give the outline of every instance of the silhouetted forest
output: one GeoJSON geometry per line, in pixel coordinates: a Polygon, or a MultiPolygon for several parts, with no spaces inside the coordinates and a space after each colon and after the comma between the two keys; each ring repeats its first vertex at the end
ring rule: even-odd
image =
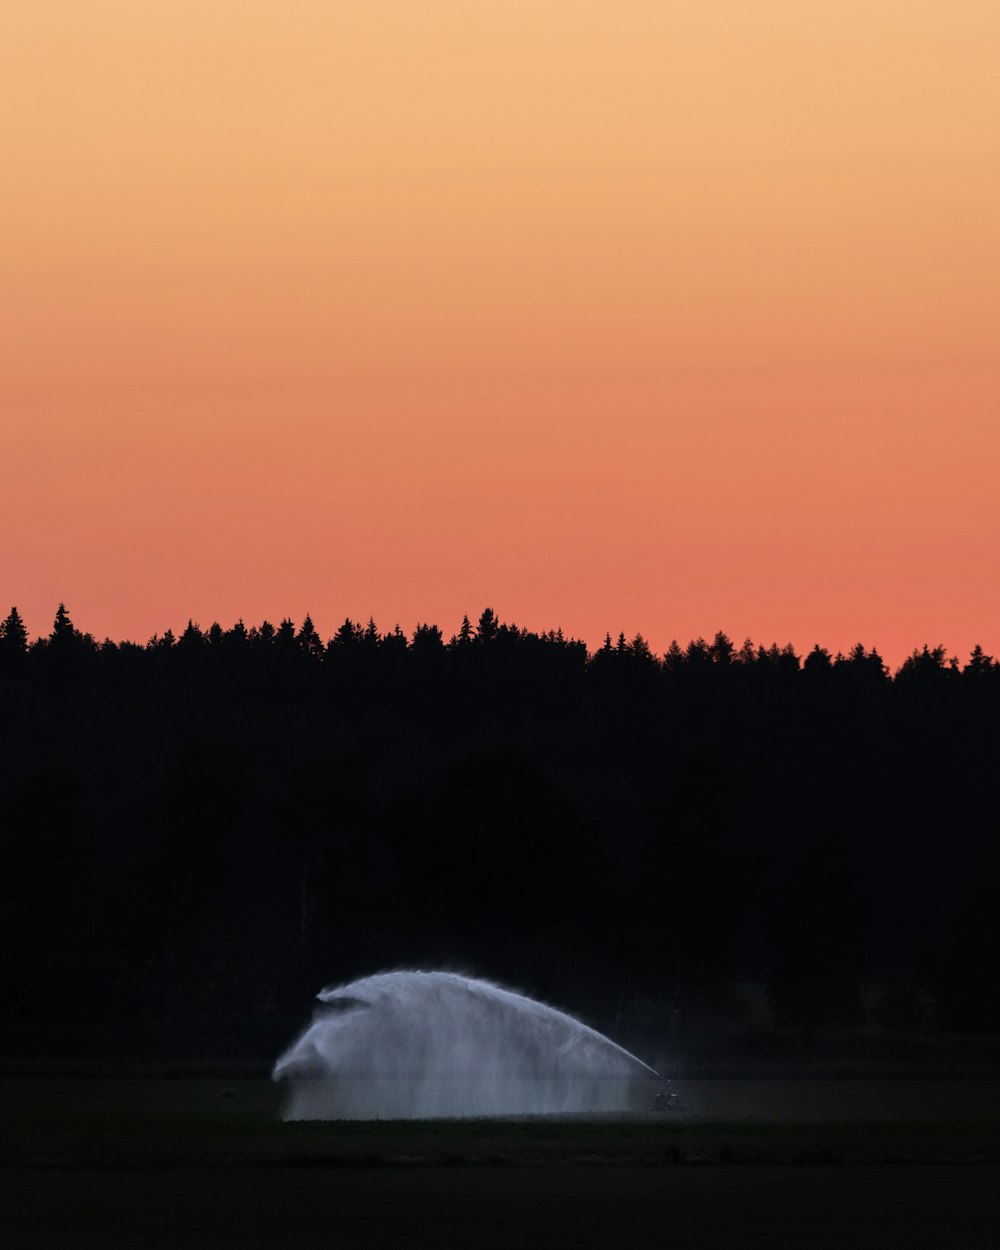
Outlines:
{"type": "Polygon", "coordinates": [[[878,653],[859,645],[845,655],[702,638],[657,655],[643,638],[608,640],[595,653],[558,631],[539,634],[502,622],[489,608],[447,640],[436,625],[420,625],[412,636],[346,620],[328,642],[306,621],[168,632],[144,645],[94,641],[60,607],[50,634],[31,643],[15,609],[0,626],[0,828],[0,914],[5,968],[1,1040],[5,1061],[77,1054],[116,1058],[275,1054],[322,985],[394,966],[449,966],[496,978],[575,1011],[621,1038],[659,1036],[682,1048],[686,1038],[747,1028],[740,984],[760,983],[772,1031],[870,1026],[903,1033],[1000,1033],[1000,922],[997,835],[1000,666],[978,648],[964,665],[926,646],[890,675],[878,653]]]}

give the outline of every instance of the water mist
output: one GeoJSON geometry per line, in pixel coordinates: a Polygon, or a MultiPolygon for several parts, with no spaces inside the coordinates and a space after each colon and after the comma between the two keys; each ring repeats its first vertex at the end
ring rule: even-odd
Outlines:
{"type": "Polygon", "coordinates": [[[497,985],[451,973],[395,971],[322,990],[313,1022],[275,1065],[273,1076],[291,1082],[284,1119],[328,1119],[419,1118],[621,1111],[627,1109],[634,1078],[652,1075],[654,1070],[608,1038],[562,1012],[497,985]]]}

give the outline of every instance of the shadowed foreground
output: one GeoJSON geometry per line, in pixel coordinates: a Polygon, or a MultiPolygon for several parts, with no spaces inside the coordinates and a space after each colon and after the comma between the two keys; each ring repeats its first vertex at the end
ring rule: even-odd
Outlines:
{"type": "Polygon", "coordinates": [[[1000,1242],[996,1195],[1000,1142],[996,1085],[990,1082],[694,1083],[687,1092],[713,1118],[653,1115],[475,1120],[283,1122],[276,1117],[285,1091],[270,1081],[236,1081],[225,1088],[206,1080],[21,1080],[0,1082],[0,1225],[5,1243],[21,1247],[260,1247],[473,1246],[583,1246],[774,1247],[991,1247],[1000,1242]],[[765,1107],[782,1118],[758,1118],[765,1107]]]}
{"type": "Polygon", "coordinates": [[[206,1080],[0,1080],[0,1168],[230,1169],[322,1167],[490,1165],[718,1165],[1000,1164],[1000,1089],[995,1082],[691,1082],[685,1088],[693,1113],[446,1120],[281,1121],[277,1115],[286,1091],[272,1081],[234,1081],[222,1099],[220,1083],[206,1080]]]}
{"type": "Polygon", "coordinates": [[[995,1245],[1000,1234],[995,1198],[996,1170],[983,1167],[679,1168],[576,1168],[256,1169],[115,1172],[32,1170],[0,1173],[4,1226],[20,1247],[102,1246],[189,1247],[237,1245],[241,1247],[498,1246],[675,1245],[690,1248],[738,1245],[744,1250],[802,1247],[985,1247],[995,1245]]]}

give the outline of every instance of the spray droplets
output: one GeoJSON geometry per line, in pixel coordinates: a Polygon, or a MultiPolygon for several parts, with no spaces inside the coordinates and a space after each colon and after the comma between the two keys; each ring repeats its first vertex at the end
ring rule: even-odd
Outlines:
{"type": "Polygon", "coordinates": [[[275,1065],[274,1076],[292,1082],[285,1119],[417,1118],[613,1111],[626,1109],[632,1080],[651,1071],[645,1064],[601,1034],[560,1011],[496,985],[446,972],[396,972],[369,977],[320,992],[320,1007],[311,1025],[275,1065]]]}

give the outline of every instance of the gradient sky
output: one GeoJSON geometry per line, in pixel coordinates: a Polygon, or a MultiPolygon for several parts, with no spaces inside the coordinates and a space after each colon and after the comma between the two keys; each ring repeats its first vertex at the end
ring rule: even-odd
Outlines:
{"type": "Polygon", "coordinates": [[[965,654],[975,641],[1000,654],[1000,73],[1000,6],[993,0],[481,0],[28,0],[0,6],[0,492],[0,609],[16,602],[32,632],[46,632],[60,598],[82,629],[141,640],[168,626],[311,614],[326,635],[347,615],[389,626],[434,619],[448,632],[487,604],[528,627],[561,627],[597,645],[606,630],[642,631],[656,648],[703,633],[845,648],[860,638],[895,662],[925,640],[965,654]]]}

